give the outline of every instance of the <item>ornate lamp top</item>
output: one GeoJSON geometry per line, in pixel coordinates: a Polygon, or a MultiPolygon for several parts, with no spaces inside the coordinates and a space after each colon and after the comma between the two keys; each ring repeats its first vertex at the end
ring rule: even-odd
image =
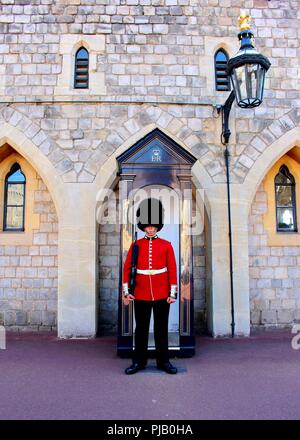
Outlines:
{"type": "Polygon", "coordinates": [[[240,28],[241,31],[248,30],[250,30],[251,24],[251,19],[250,15],[243,11],[242,11],[240,15],[238,20],[240,28]]]}
{"type": "Polygon", "coordinates": [[[263,90],[265,74],[271,65],[270,61],[256,50],[253,43],[254,33],[250,28],[251,18],[246,12],[242,11],[239,18],[240,32],[237,34],[241,44],[240,48],[236,55],[235,55],[228,60],[226,72],[231,78],[237,102],[240,107],[247,108],[252,108],[261,104],[263,96],[263,90]]]}

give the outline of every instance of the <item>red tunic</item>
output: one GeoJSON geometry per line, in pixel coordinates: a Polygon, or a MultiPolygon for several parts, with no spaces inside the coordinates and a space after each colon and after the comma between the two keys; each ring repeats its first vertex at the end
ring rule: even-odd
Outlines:
{"type": "MultiPolygon", "coordinates": [[[[136,241],[139,247],[138,256],[137,269],[161,269],[165,267],[167,268],[167,272],[152,275],[138,274],[136,276],[136,285],[134,293],[135,299],[144,300],[157,300],[169,297],[168,296],[172,285],[177,285],[177,274],[176,261],[173,248],[171,242],[156,236],[152,238],[147,238],[146,236],[136,241]]],[[[123,275],[123,283],[129,283],[130,273],[131,268],[132,244],[131,245],[124,264],[123,275]]]]}

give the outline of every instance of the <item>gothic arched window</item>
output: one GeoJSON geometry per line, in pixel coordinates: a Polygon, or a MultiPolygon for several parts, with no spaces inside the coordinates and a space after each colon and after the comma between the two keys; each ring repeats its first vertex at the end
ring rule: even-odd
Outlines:
{"type": "Polygon", "coordinates": [[[24,231],[24,224],[25,202],[25,189],[26,179],[18,163],[14,163],[11,168],[5,179],[4,206],[4,221],[3,230],[20,230],[24,231]]]}
{"type": "Polygon", "coordinates": [[[219,49],[215,54],[215,86],[217,91],[229,91],[230,89],[230,79],[227,74],[226,71],[228,60],[229,58],[227,52],[223,49],[219,49]]]}
{"type": "Polygon", "coordinates": [[[275,176],[275,186],[276,208],[276,215],[277,231],[290,231],[295,232],[297,231],[296,210],[295,182],[295,178],[291,175],[287,166],[284,165],[280,167],[279,173],[275,176]]]}
{"type": "Polygon", "coordinates": [[[74,83],[74,88],[81,88],[81,89],[90,87],[89,86],[89,54],[87,50],[83,47],[82,47],[77,50],[77,51],[75,55],[75,60],[74,83]]]}

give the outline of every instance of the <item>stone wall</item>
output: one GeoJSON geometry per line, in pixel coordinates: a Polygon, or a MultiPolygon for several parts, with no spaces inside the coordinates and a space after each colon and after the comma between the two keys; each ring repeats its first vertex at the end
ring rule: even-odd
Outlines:
{"type": "Polygon", "coordinates": [[[263,182],[258,190],[253,201],[249,218],[249,258],[250,280],[250,291],[251,323],[253,327],[282,327],[291,326],[294,321],[300,319],[300,272],[299,268],[300,258],[300,246],[269,246],[267,240],[267,235],[263,223],[263,214],[267,212],[268,206],[267,193],[264,191],[263,182]]]}
{"type": "MultiPolygon", "coordinates": [[[[61,174],[65,182],[92,182],[104,161],[131,136],[146,126],[154,124],[179,140],[197,156],[215,182],[225,182],[224,164],[220,142],[220,120],[213,112],[213,105],[224,103],[228,93],[214,91],[214,52],[223,45],[231,55],[238,50],[237,25],[241,4],[239,0],[212,0],[205,2],[198,0],[116,0],[110,1],[68,0],[3,0],[0,9],[0,100],[4,103],[16,103],[9,107],[5,105],[0,112],[0,118],[24,132],[49,159],[61,174]],[[97,91],[72,90],[72,63],[65,68],[64,63],[67,40],[71,55],[80,42],[89,46],[93,36],[102,37],[98,54],[91,48],[94,59],[91,68],[91,75],[96,72],[102,75],[104,86],[101,96],[97,91]],[[69,75],[68,94],[62,95],[58,92],[61,75],[69,75]]],[[[264,104],[256,109],[241,110],[234,106],[231,126],[232,182],[242,182],[254,163],[274,139],[299,124],[300,116],[296,109],[300,106],[297,72],[299,68],[298,0],[247,0],[242,5],[252,15],[256,46],[273,62],[267,77],[264,104]]]]}
{"type": "MultiPolygon", "coordinates": [[[[224,103],[229,92],[216,92],[214,86],[214,52],[223,46],[231,56],[238,50],[237,23],[241,5],[239,0],[2,0],[0,7],[0,139],[27,153],[30,142],[32,154],[44,160],[42,166],[50,180],[55,173],[55,185],[72,201],[85,191],[96,194],[100,171],[116,173],[112,163],[115,155],[125,150],[155,128],[159,128],[197,158],[202,180],[212,194],[223,194],[221,188],[226,182],[223,148],[220,142],[221,116],[217,116],[215,105],[224,103]],[[90,51],[91,89],[75,91],[72,86],[74,53],[79,44],[85,45],[90,51]]],[[[230,175],[233,186],[243,185],[256,164],[278,138],[293,136],[300,125],[299,52],[299,0],[245,0],[242,6],[251,14],[256,48],[269,58],[272,64],[267,76],[263,104],[258,108],[245,110],[233,105],[230,120],[230,175]]],[[[100,289],[100,316],[106,331],[115,331],[116,301],[118,284],[115,266],[119,253],[115,230],[106,226],[100,228],[99,260],[101,270],[100,289]]],[[[47,251],[48,242],[24,247],[13,244],[0,250],[8,274],[35,273],[40,250],[47,251]],[[24,256],[29,265],[18,270],[13,261],[24,256]]],[[[196,315],[197,329],[205,324],[204,284],[204,240],[200,236],[195,240],[194,259],[196,315]]],[[[88,287],[87,296],[90,302],[83,305],[92,317],[94,291],[83,275],[73,286],[68,277],[71,271],[64,259],[60,278],[68,317],[72,322],[73,305],[69,290],[76,290],[78,295],[88,287]]],[[[274,284],[282,282],[282,289],[296,289],[296,275],[292,287],[287,287],[288,279],[279,278],[281,258],[294,257],[293,264],[298,255],[286,255],[287,249],[283,248],[278,267],[273,266],[270,278],[261,270],[262,285],[267,278],[272,287],[260,287],[258,278],[251,277],[251,292],[258,291],[260,295],[280,294],[274,284]]],[[[32,315],[33,326],[39,326],[48,311],[54,313],[41,302],[42,310],[32,310],[18,318],[22,321],[32,315]]],[[[52,266],[44,276],[53,279],[53,283],[37,287],[47,296],[43,289],[54,295],[56,266],[52,266]]],[[[254,257],[264,248],[262,231],[259,246],[250,246],[251,270],[257,270],[254,257]]],[[[74,252],[78,251],[78,264],[85,259],[83,248],[86,239],[72,243],[74,252]]],[[[67,249],[66,227],[62,234],[62,247],[67,249]]],[[[75,325],[64,334],[82,333],[75,325]]],[[[0,282],[11,283],[15,276],[6,275],[0,282]]],[[[78,220],[78,229],[85,225],[83,215],[78,220]]],[[[21,281],[21,287],[1,286],[1,289],[23,289],[21,281]]],[[[49,264],[43,258],[55,256],[50,254],[43,256],[41,266],[49,264]]],[[[268,316],[259,305],[259,317],[268,316]]],[[[257,237],[258,224],[250,239],[257,237]]],[[[94,205],[88,204],[86,211],[92,212],[94,205]]],[[[29,307],[37,302],[49,299],[36,298],[29,307]]],[[[25,289],[35,289],[34,278],[31,285],[25,289]]],[[[12,314],[12,325],[16,317],[15,308],[12,314]]],[[[94,268],[94,258],[87,264],[94,268]]],[[[266,301],[269,306],[277,297],[266,301]]],[[[223,284],[213,282],[214,288],[223,284]]],[[[266,270],[271,268],[267,259],[266,270]]],[[[85,332],[92,335],[93,328],[85,332]]],[[[270,317],[275,309],[269,309],[270,317]]],[[[225,264],[221,270],[228,271],[225,264]]],[[[76,304],[82,304],[77,297],[76,304]]]]}
{"type": "MultiPolygon", "coordinates": [[[[209,270],[206,265],[206,249],[204,225],[204,218],[203,220],[203,230],[201,233],[193,235],[192,239],[193,241],[193,274],[194,282],[193,286],[194,298],[194,325],[196,333],[207,333],[207,313],[206,290],[206,270],[209,270]]],[[[193,217],[199,219],[200,215],[199,209],[194,198],[193,199],[193,217]]]]}
{"type": "Polygon", "coordinates": [[[194,314],[195,332],[199,334],[207,332],[207,315],[206,290],[206,257],[205,240],[204,233],[200,235],[195,235],[193,238],[193,265],[194,287],[194,314]]]}
{"type": "Polygon", "coordinates": [[[53,202],[47,188],[40,177],[38,177],[38,189],[34,194],[34,212],[40,215],[40,228],[33,231],[33,243],[25,246],[12,243],[4,246],[0,244],[0,324],[4,324],[8,330],[52,330],[56,329],[57,305],[57,244],[58,220],[53,202]]]}
{"type": "Polygon", "coordinates": [[[297,0],[268,1],[262,0],[246,0],[243,4],[238,0],[212,0],[205,2],[198,0],[104,0],[100,1],[82,0],[2,0],[0,20],[2,37],[1,62],[5,79],[3,85],[3,95],[16,100],[21,97],[54,96],[58,77],[64,68],[61,47],[61,35],[103,35],[105,44],[97,58],[95,69],[105,73],[105,82],[109,96],[141,96],[155,99],[159,96],[163,98],[181,97],[182,100],[208,96],[206,71],[199,61],[206,53],[207,38],[217,38],[221,44],[223,39],[236,38],[237,22],[241,6],[251,13],[256,31],[256,45],[265,49],[265,54],[276,59],[284,58],[287,63],[275,62],[271,89],[282,89],[282,94],[272,94],[269,99],[290,99],[286,92],[296,84],[295,72],[298,42],[297,0]]]}
{"type": "MultiPolygon", "coordinates": [[[[117,334],[118,314],[119,280],[120,250],[120,226],[117,222],[116,224],[99,224],[98,230],[99,236],[98,262],[99,266],[99,307],[98,311],[99,315],[98,330],[100,334],[117,334]]],[[[117,216],[119,213],[118,204],[119,192],[117,188],[114,193],[117,201],[117,216]]]]}

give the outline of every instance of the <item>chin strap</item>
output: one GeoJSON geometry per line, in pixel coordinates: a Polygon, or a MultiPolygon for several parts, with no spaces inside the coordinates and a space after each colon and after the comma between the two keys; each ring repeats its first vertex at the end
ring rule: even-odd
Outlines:
{"type": "Polygon", "coordinates": [[[153,237],[152,235],[151,237],[146,234],[145,234],[144,238],[149,240],[150,239],[154,239],[158,238],[158,236],[156,233],[153,237]]]}

